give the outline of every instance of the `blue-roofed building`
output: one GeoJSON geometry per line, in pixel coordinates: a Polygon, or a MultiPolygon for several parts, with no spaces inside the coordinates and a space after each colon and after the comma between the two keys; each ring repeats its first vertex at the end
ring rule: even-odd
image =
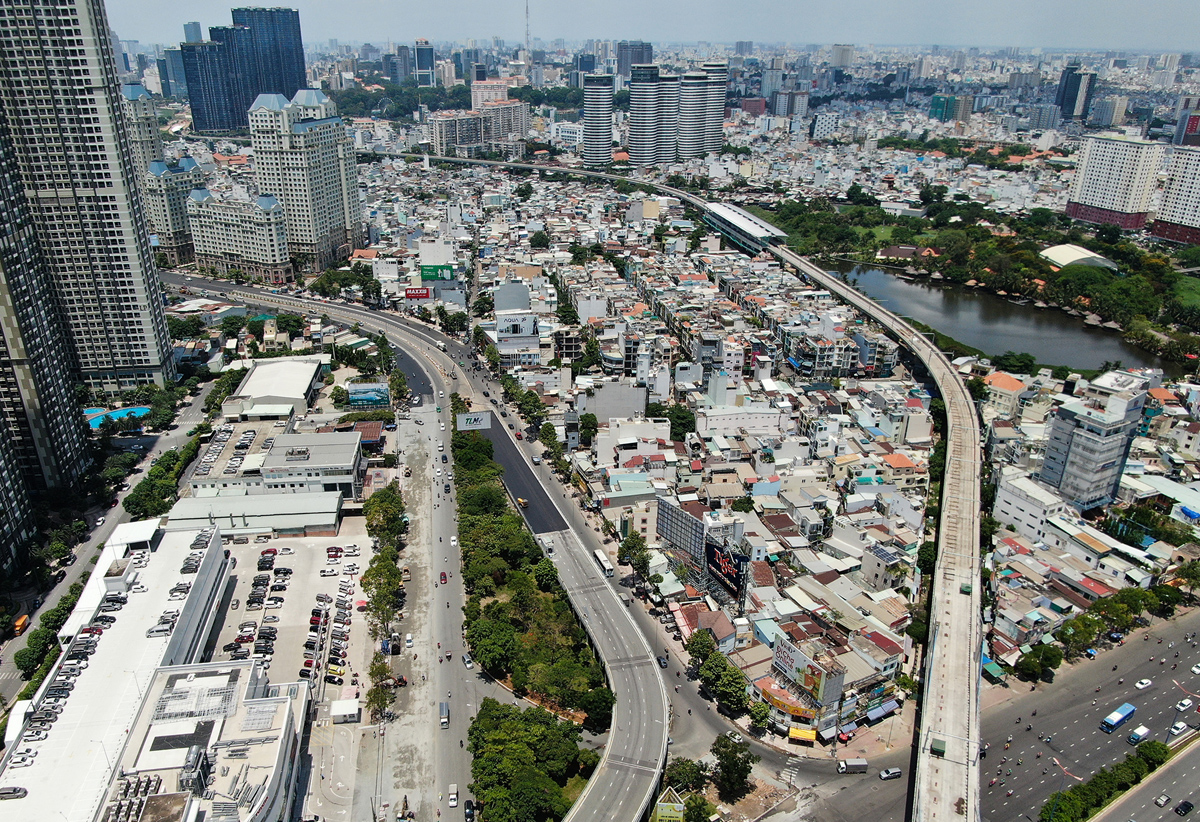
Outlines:
{"type": "Polygon", "coordinates": [[[218,198],[205,188],[190,192],[187,203],[187,213],[192,232],[196,262],[202,270],[206,268],[223,275],[230,275],[239,271],[249,279],[278,284],[293,281],[293,270],[288,249],[284,209],[276,197],[264,195],[250,201],[218,198]]]}
{"type": "Polygon", "coordinates": [[[187,156],[172,166],[161,160],[152,161],[143,177],[143,199],[149,225],[154,233],[152,237],[156,253],[164,253],[172,266],[192,261],[194,251],[186,203],[192,189],[202,188],[204,183],[203,173],[195,160],[187,156]]]}
{"type": "Polygon", "coordinates": [[[352,143],[332,101],[319,89],[301,89],[289,100],[281,94],[265,93],[258,96],[248,112],[259,192],[278,197],[287,217],[287,239],[291,255],[304,260],[311,270],[320,271],[337,261],[348,259],[351,251],[363,245],[364,229],[358,198],[356,169],[352,143]]]}

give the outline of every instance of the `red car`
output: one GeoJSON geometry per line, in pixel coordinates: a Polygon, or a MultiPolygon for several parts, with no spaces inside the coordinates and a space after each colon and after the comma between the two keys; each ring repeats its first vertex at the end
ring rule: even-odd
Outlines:
{"type": "Polygon", "coordinates": [[[447,575],[445,572],[441,572],[440,577],[440,583],[442,584],[446,584],[447,580],[447,575]]]}
{"type": "Polygon", "coordinates": [[[523,440],[523,433],[519,431],[515,432],[515,434],[516,440],[523,440]]]}
{"type": "Polygon", "coordinates": [[[278,553],[277,549],[273,548],[268,548],[260,551],[260,556],[274,556],[278,553]]]}
{"type": "Polygon", "coordinates": [[[81,630],[80,633],[83,635],[99,635],[103,633],[103,629],[98,627],[89,627],[81,630]]]}
{"type": "Polygon", "coordinates": [[[313,616],[310,619],[310,626],[317,626],[322,625],[325,621],[323,617],[313,616]]]}

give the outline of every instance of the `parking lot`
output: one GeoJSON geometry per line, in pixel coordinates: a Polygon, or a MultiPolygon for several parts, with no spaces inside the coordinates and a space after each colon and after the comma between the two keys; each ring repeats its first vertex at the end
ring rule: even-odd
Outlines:
{"type": "Polygon", "coordinates": [[[212,658],[229,660],[237,654],[256,653],[254,641],[264,627],[275,629],[268,665],[272,680],[293,680],[301,670],[310,669],[315,697],[341,698],[344,692],[353,695],[352,674],[365,674],[373,648],[365,630],[365,619],[354,605],[363,599],[357,580],[373,553],[361,519],[345,520],[337,537],[284,538],[224,544],[237,563],[231,573],[234,586],[212,658]],[[343,672],[333,671],[343,679],[342,687],[325,682],[331,647],[345,652],[343,672]],[[312,626],[313,609],[322,606],[317,596],[329,597],[326,624],[312,626]],[[338,599],[349,605],[350,623],[344,626],[334,625],[338,599]],[[251,602],[255,577],[267,581],[261,605],[251,602]],[[259,561],[265,551],[275,550],[273,567],[260,570],[259,561]],[[332,643],[331,628],[342,628],[349,636],[348,641],[332,643]],[[334,562],[326,551],[333,545],[344,549],[334,562]],[[307,647],[311,631],[319,628],[317,640],[307,647]],[[239,626],[253,621],[255,628],[245,631],[239,626]],[[241,644],[239,650],[233,650],[233,643],[241,644]]]}

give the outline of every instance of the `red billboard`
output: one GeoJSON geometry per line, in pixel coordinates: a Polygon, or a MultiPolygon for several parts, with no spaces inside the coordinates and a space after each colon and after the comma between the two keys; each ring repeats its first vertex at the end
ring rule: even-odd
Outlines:
{"type": "Polygon", "coordinates": [[[407,299],[429,299],[431,290],[428,288],[407,288],[405,291],[405,295],[407,299]]]}

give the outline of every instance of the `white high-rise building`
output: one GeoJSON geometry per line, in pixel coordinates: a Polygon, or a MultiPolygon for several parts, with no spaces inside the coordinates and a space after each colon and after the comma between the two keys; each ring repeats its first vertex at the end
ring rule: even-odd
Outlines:
{"type": "Polygon", "coordinates": [[[612,161],[612,149],[613,75],[588,74],[583,77],[584,101],[584,137],[583,158],[585,165],[594,166],[609,165],[612,161]]]}
{"type": "Polygon", "coordinates": [[[509,84],[507,80],[500,79],[476,81],[471,84],[471,109],[480,110],[483,104],[489,102],[500,102],[509,100],[508,94],[509,84]]]}
{"type": "Polygon", "coordinates": [[[133,158],[133,152],[121,100],[113,43],[103,6],[98,0],[24,0],[0,5],[0,106],[6,113],[16,164],[63,316],[68,324],[81,379],[92,389],[116,393],[145,383],[170,384],[174,379],[173,360],[133,158]],[[59,68],[69,56],[71,68],[59,68]]]}
{"type": "Polygon", "coordinates": [[[708,94],[709,79],[707,73],[702,71],[688,71],[682,75],[680,81],[678,129],[678,155],[680,159],[689,159],[703,156],[706,152],[706,138],[708,94]]]}
{"type": "Polygon", "coordinates": [[[832,46],[831,53],[830,64],[834,67],[839,67],[843,68],[851,66],[854,62],[855,48],[853,44],[837,44],[832,46]]]}
{"type": "Polygon", "coordinates": [[[277,196],[287,216],[287,236],[291,254],[304,258],[314,271],[322,271],[335,261],[346,259],[352,250],[362,246],[363,233],[352,140],[337,113],[335,104],[319,89],[301,89],[290,102],[280,94],[260,94],[248,112],[259,194],[277,196]]]}
{"type": "Polygon", "coordinates": [[[1086,222],[1115,225],[1126,230],[1136,230],[1144,226],[1157,184],[1157,175],[1164,159],[1165,145],[1120,135],[1113,134],[1085,138],[1079,157],[1076,173],[1068,197],[1066,215],[1086,222]]]}
{"type": "Polygon", "coordinates": [[[708,88],[706,98],[705,139],[705,150],[709,153],[718,153],[724,144],[724,135],[723,130],[728,80],[728,64],[723,62],[703,63],[701,68],[708,76],[708,88]]]}
{"type": "Polygon", "coordinates": [[[1181,243],[1200,244],[1200,147],[1175,147],[1170,158],[1168,175],[1161,204],[1152,227],[1152,232],[1155,236],[1181,243]]]}
{"type": "Polygon", "coordinates": [[[197,162],[189,156],[172,166],[160,161],[153,161],[142,178],[142,188],[148,224],[157,237],[156,252],[165,254],[172,266],[192,261],[194,253],[187,211],[187,200],[191,190],[203,187],[204,176],[197,162]]]}
{"type": "Polygon", "coordinates": [[[635,66],[631,68],[629,131],[628,144],[631,164],[640,166],[672,162],[676,159],[679,123],[679,107],[680,79],[678,75],[662,74],[657,66],[635,66]]]}
{"type": "Polygon", "coordinates": [[[133,154],[135,171],[139,180],[153,162],[163,160],[163,142],[158,124],[156,108],[152,102],[150,93],[140,84],[126,84],[121,87],[121,101],[128,125],[131,147],[133,154]]]}
{"type": "Polygon", "coordinates": [[[197,265],[227,276],[236,269],[250,278],[276,284],[293,281],[293,273],[290,258],[285,209],[274,196],[260,196],[252,202],[218,198],[205,188],[192,191],[187,202],[187,210],[195,251],[197,265]]]}

